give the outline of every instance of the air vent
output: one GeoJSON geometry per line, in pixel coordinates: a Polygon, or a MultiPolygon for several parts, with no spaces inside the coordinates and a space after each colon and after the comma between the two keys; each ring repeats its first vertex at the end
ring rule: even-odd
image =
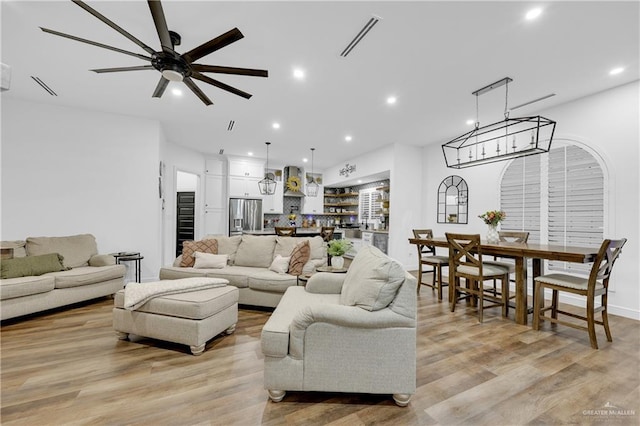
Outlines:
{"type": "Polygon", "coordinates": [[[378,23],[381,18],[373,15],[356,36],[347,46],[340,55],[341,57],[346,58],[351,52],[362,40],[374,26],[378,23]]]}
{"type": "Polygon", "coordinates": [[[510,108],[510,110],[514,110],[518,108],[532,104],[536,102],[538,102],[554,96],[555,96],[555,93],[551,93],[551,94],[546,95],[536,99],[532,100],[510,108]]]}
{"type": "Polygon", "coordinates": [[[234,127],[235,123],[235,121],[234,120],[230,120],[228,126],[227,130],[230,131],[232,131],[234,127]]]}
{"type": "Polygon", "coordinates": [[[42,81],[39,77],[31,76],[32,79],[37,83],[49,94],[53,96],[58,96],[47,84],[42,81]]]}
{"type": "Polygon", "coordinates": [[[224,148],[221,148],[219,151],[219,155],[223,155],[224,153],[224,148]]]}

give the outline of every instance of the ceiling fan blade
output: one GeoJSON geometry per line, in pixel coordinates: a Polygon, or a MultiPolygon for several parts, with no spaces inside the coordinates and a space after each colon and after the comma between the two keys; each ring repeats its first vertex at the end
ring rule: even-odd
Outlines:
{"type": "Polygon", "coordinates": [[[248,99],[252,97],[252,95],[248,93],[233,87],[204,75],[197,72],[193,72],[192,77],[199,80],[207,83],[224,90],[242,97],[248,99]]]}
{"type": "Polygon", "coordinates": [[[167,86],[168,86],[169,80],[168,80],[161,76],[161,77],[156,87],[152,96],[153,97],[160,98],[163,94],[167,86]]]}
{"type": "Polygon", "coordinates": [[[189,64],[205,56],[230,44],[243,38],[243,34],[236,28],[231,30],[181,55],[189,64]]]}
{"type": "Polygon", "coordinates": [[[228,74],[262,77],[268,77],[268,70],[251,69],[220,66],[197,64],[191,64],[192,67],[195,71],[228,74]]]}
{"type": "Polygon", "coordinates": [[[166,21],[161,2],[158,0],[148,0],[148,4],[153,18],[160,41],[164,52],[173,52],[173,46],[166,21]]]}
{"type": "Polygon", "coordinates": [[[205,105],[212,105],[213,103],[196,85],[191,78],[187,77],[183,79],[183,81],[192,91],[205,105]]]}
{"type": "Polygon", "coordinates": [[[156,52],[154,50],[119,26],[104,16],[94,9],[89,6],[85,3],[79,0],[71,0],[76,4],[100,20],[124,36],[139,46],[143,49],[150,54],[154,54],[156,52]]]}
{"type": "Polygon", "coordinates": [[[126,71],[149,70],[154,70],[155,68],[151,65],[143,65],[145,66],[141,66],[119,67],[111,68],[93,69],[89,71],[93,71],[97,73],[102,73],[117,72],[126,71]]]}
{"type": "Polygon", "coordinates": [[[46,28],[40,27],[42,31],[55,35],[66,38],[85,43],[99,47],[114,51],[136,57],[147,61],[151,61],[151,57],[127,51],[100,43],[67,34],[52,30],[46,28]]]}

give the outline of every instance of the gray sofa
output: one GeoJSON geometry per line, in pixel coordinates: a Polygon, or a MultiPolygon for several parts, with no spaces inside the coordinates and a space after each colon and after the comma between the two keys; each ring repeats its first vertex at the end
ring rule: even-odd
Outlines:
{"type": "MultiPolygon", "coordinates": [[[[35,261],[51,253],[57,253],[62,256],[62,270],[35,275],[0,279],[0,311],[2,320],[8,319],[114,294],[124,287],[124,277],[126,270],[125,265],[116,265],[113,256],[98,254],[95,237],[89,234],[60,237],[30,237],[23,241],[4,241],[0,243],[3,248],[13,248],[14,259],[31,257],[35,261]]],[[[8,260],[3,275],[10,264],[8,260]]]]}
{"type": "Polygon", "coordinates": [[[269,307],[276,307],[287,288],[298,285],[297,276],[287,273],[281,274],[268,269],[277,255],[289,256],[296,245],[305,240],[309,240],[310,250],[310,257],[303,269],[303,274],[310,274],[319,266],[327,266],[327,249],[326,244],[321,237],[294,237],[245,235],[239,236],[231,236],[207,235],[202,240],[213,239],[217,240],[218,248],[217,252],[228,256],[228,261],[226,267],[214,269],[208,268],[180,267],[182,256],[178,257],[171,266],[161,268],[159,275],[160,280],[168,280],[192,277],[202,277],[223,278],[228,280],[229,284],[239,289],[239,304],[246,305],[269,307]]]}
{"type": "Polygon", "coordinates": [[[406,406],[416,388],[416,279],[404,270],[400,264],[371,245],[359,250],[346,274],[317,273],[310,277],[306,286],[289,288],[262,330],[261,343],[264,360],[264,385],[273,401],[278,402],[284,398],[286,391],[315,391],[384,394],[391,394],[398,405],[406,406]]]}

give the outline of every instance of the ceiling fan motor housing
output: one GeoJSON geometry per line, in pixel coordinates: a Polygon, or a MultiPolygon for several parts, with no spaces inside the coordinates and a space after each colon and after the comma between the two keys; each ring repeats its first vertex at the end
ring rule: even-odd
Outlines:
{"type": "Polygon", "coordinates": [[[182,81],[185,77],[189,77],[191,74],[191,69],[187,62],[175,52],[170,53],[164,52],[158,52],[152,56],[152,60],[151,62],[154,68],[160,71],[165,78],[171,81],[182,81]]]}

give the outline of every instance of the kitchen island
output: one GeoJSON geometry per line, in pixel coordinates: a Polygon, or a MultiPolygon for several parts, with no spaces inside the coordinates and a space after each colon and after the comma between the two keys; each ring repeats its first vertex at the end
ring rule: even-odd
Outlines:
{"type": "MultiPolygon", "coordinates": [[[[296,227],[296,236],[307,236],[311,237],[321,235],[321,228],[317,227],[313,228],[296,227]]],[[[256,235],[275,235],[275,228],[267,228],[263,230],[249,231],[243,231],[243,234],[256,235]]],[[[342,230],[337,228],[336,228],[334,232],[334,239],[342,239],[342,230]]]]}

